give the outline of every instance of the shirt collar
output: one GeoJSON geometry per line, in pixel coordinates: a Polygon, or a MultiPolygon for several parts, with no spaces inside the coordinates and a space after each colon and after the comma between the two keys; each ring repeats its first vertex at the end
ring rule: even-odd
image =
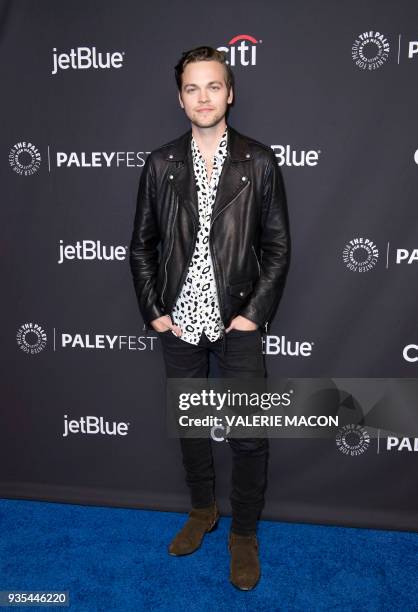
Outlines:
{"type": "MultiPolygon", "coordinates": [[[[227,153],[228,133],[228,126],[226,126],[225,130],[218,144],[214,157],[220,162],[225,158],[227,153]]],[[[192,133],[191,146],[194,158],[203,160],[203,157],[198,147],[198,146],[196,141],[192,133]]]]}

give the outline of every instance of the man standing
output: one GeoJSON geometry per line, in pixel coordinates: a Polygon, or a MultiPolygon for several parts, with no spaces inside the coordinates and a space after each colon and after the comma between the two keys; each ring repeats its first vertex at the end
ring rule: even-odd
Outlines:
{"type": "MultiPolygon", "coordinates": [[[[222,377],[262,378],[266,376],[261,338],[275,312],[282,295],[290,258],[290,244],[285,196],[281,174],[271,147],[243,135],[227,124],[225,116],[234,96],[233,73],[223,53],[210,47],[199,47],[184,53],[175,68],[179,102],[191,124],[191,129],[178,138],[155,150],[148,156],[140,178],[134,226],[130,247],[130,264],[140,310],[147,328],[155,329],[161,340],[167,378],[207,378],[210,351],[215,356],[222,377]]],[[[256,531],[257,521],[264,505],[268,449],[268,439],[232,438],[228,440],[232,453],[232,487],[231,494],[232,520],[228,543],[231,555],[230,580],[238,589],[249,590],[257,584],[260,574],[256,531]]],[[[190,489],[192,509],[184,526],[169,545],[169,553],[175,555],[190,554],[199,548],[205,533],[214,528],[219,517],[214,491],[214,473],[210,438],[179,438],[187,483],[190,489]]]]}

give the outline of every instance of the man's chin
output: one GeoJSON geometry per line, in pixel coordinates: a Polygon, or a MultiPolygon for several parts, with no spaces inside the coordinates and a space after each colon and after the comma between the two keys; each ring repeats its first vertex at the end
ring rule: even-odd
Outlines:
{"type": "Polygon", "coordinates": [[[197,127],[202,128],[211,128],[216,126],[224,119],[224,115],[220,117],[210,118],[199,120],[194,117],[191,119],[191,123],[197,127]]]}

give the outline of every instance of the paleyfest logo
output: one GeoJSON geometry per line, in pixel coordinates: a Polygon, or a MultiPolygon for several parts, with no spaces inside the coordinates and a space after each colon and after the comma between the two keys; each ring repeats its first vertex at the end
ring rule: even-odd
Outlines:
{"type": "Polygon", "coordinates": [[[351,456],[357,456],[362,454],[368,450],[370,442],[370,436],[366,429],[356,424],[349,424],[340,428],[336,436],[336,443],[337,447],[343,454],[351,456]]]}
{"type": "Polygon", "coordinates": [[[377,247],[373,241],[367,238],[359,237],[351,240],[345,246],[343,252],[343,260],[349,270],[361,272],[366,272],[373,268],[376,265],[379,254],[377,247]]]}
{"type": "MultiPolygon", "coordinates": [[[[146,160],[146,155],[150,152],[138,151],[83,151],[79,152],[71,151],[58,151],[53,154],[52,147],[48,146],[48,158],[51,162],[55,159],[57,168],[111,168],[115,167],[140,168],[144,167],[146,160]]],[[[26,141],[22,141],[15,144],[11,149],[9,153],[9,163],[14,172],[22,176],[28,176],[32,175],[38,171],[40,167],[42,159],[41,155],[37,147],[33,143],[26,141]]],[[[48,164],[50,172],[52,164],[48,164]]]]}
{"type": "Polygon", "coordinates": [[[375,70],[379,68],[387,61],[390,50],[390,46],[386,37],[380,32],[371,30],[358,35],[352,46],[352,58],[358,68],[365,70],[375,70]]]}
{"type": "Polygon", "coordinates": [[[28,354],[36,354],[42,351],[46,347],[47,339],[47,334],[39,324],[30,322],[21,325],[16,334],[16,338],[19,348],[28,354]]]}
{"type": "Polygon", "coordinates": [[[245,34],[241,34],[233,37],[227,44],[229,46],[221,46],[217,47],[217,50],[225,52],[228,58],[227,63],[232,66],[238,65],[245,66],[252,65],[252,66],[256,65],[256,50],[258,44],[262,43],[262,40],[258,40],[253,36],[245,34]]]}
{"type": "Polygon", "coordinates": [[[32,175],[38,171],[41,163],[41,155],[38,149],[32,142],[23,141],[15,144],[9,152],[9,162],[14,172],[20,175],[25,176],[32,175]]]}

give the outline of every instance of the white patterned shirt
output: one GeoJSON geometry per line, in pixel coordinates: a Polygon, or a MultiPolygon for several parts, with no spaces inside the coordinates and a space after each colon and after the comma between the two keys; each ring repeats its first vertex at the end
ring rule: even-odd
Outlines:
{"type": "Polygon", "coordinates": [[[172,312],[172,321],[181,327],[182,334],[179,338],[189,343],[197,345],[203,332],[210,341],[215,341],[220,337],[223,327],[219,306],[216,286],[209,244],[210,221],[222,167],[227,154],[227,141],[228,131],[226,126],[214,156],[212,172],[209,183],[205,161],[192,134],[191,145],[194,172],[198,197],[199,226],[195,248],[184,284],[172,312]]]}

